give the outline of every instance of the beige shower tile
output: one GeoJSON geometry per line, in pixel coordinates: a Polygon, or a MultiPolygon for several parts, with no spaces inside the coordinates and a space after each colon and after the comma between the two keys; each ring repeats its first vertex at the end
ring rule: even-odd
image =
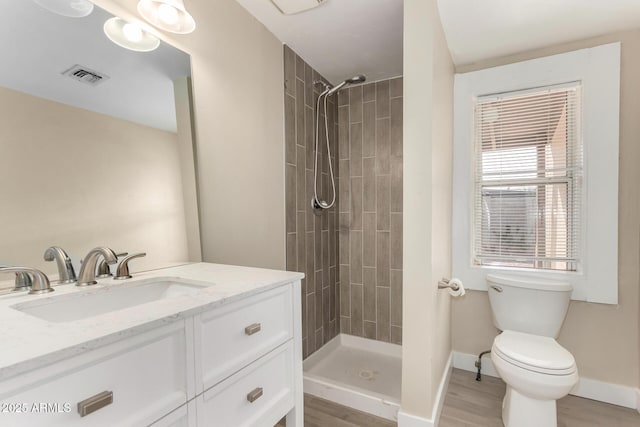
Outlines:
{"type": "Polygon", "coordinates": [[[376,117],[378,118],[389,117],[389,84],[388,80],[384,81],[376,82],[376,117]]]}
{"type": "Polygon", "coordinates": [[[377,339],[381,341],[389,342],[391,338],[390,335],[390,321],[389,323],[390,308],[389,301],[390,291],[388,287],[377,287],[377,327],[377,339]]]}
{"type": "Polygon", "coordinates": [[[370,339],[376,339],[376,323],[374,322],[368,321],[364,321],[364,337],[370,339]]]}
{"type": "Polygon", "coordinates": [[[368,267],[376,267],[376,213],[363,213],[363,266],[368,267]]]}
{"type": "Polygon", "coordinates": [[[350,317],[346,316],[341,316],[340,319],[340,332],[343,333],[347,334],[351,334],[351,329],[350,324],[351,326],[351,321],[350,317]]]}
{"type": "Polygon", "coordinates": [[[390,227],[390,175],[376,176],[376,198],[377,230],[389,231],[390,227]]]}
{"type": "Polygon", "coordinates": [[[296,222],[297,230],[296,235],[297,243],[296,247],[297,259],[297,271],[306,272],[306,242],[305,219],[305,213],[299,211],[297,214],[297,224],[296,222]]]}
{"type": "Polygon", "coordinates": [[[402,281],[402,270],[390,270],[390,323],[395,326],[402,326],[402,300],[403,296],[402,281]]]}
{"type": "Polygon", "coordinates": [[[296,77],[302,80],[304,80],[305,76],[305,63],[303,59],[300,56],[296,55],[295,60],[295,73],[296,77]]]}
{"type": "Polygon", "coordinates": [[[304,77],[305,87],[305,105],[309,107],[313,107],[313,87],[312,70],[309,65],[305,63],[304,77]]]}
{"type": "Polygon", "coordinates": [[[376,191],[375,187],[376,183],[375,172],[375,159],[374,157],[364,158],[363,159],[363,212],[375,212],[376,208],[376,191]]]}
{"type": "Polygon", "coordinates": [[[401,157],[399,158],[392,155],[391,160],[390,192],[390,208],[391,212],[403,212],[403,162],[401,157]]]}
{"type": "Polygon", "coordinates": [[[362,86],[356,86],[349,89],[350,95],[350,99],[349,103],[350,109],[350,123],[362,122],[362,98],[363,94],[362,90],[362,86]]]}
{"type": "Polygon", "coordinates": [[[363,90],[363,102],[374,101],[375,101],[376,97],[376,90],[375,83],[369,83],[362,86],[363,90]]]}
{"type": "Polygon", "coordinates": [[[305,144],[305,114],[304,91],[304,82],[298,78],[296,81],[296,91],[298,95],[296,98],[295,106],[296,112],[296,141],[297,145],[304,146],[305,144]]]}
{"type": "Polygon", "coordinates": [[[284,45],[284,73],[285,79],[284,83],[285,89],[285,93],[295,96],[296,94],[296,90],[295,83],[296,79],[295,74],[295,68],[296,54],[286,45],[284,45]]]}
{"type": "Polygon", "coordinates": [[[383,119],[376,119],[376,175],[386,175],[390,174],[390,121],[387,117],[383,119]]]}
{"type": "Polygon", "coordinates": [[[389,245],[390,247],[389,238],[389,232],[383,231],[377,231],[377,242],[376,246],[377,256],[376,268],[377,272],[377,287],[390,287],[390,270],[389,245]]]}
{"type": "Polygon", "coordinates": [[[350,102],[350,94],[348,89],[343,89],[338,92],[338,105],[340,106],[344,106],[344,105],[348,106],[350,102]]]}
{"type": "Polygon", "coordinates": [[[403,153],[403,109],[402,98],[395,98],[390,101],[390,109],[391,113],[390,120],[390,137],[391,155],[394,156],[402,157],[403,153]]]}
{"type": "Polygon", "coordinates": [[[286,163],[295,165],[296,161],[296,113],[295,98],[285,94],[285,161],[286,163]]]}
{"type": "Polygon", "coordinates": [[[362,123],[354,123],[350,125],[350,175],[353,177],[362,176],[362,145],[363,141],[362,136],[362,123]]]}
{"type": "Polygon", "coordinates": [[[296,167],[296,206],[298,211],[305,211],[306,207],[305,201],[306,199],[306,175],[305,162],[306,164],[305,155],[305,147],[297,146],[296,167]]]}
{"type": "Polygon", "coordinates": [[[355,177],[351,179],[351,230],[362,230],[362,225],[363,181],[363,177],[355,177]]]}
{"type": "Polygon", "coordinates": [[[362,236],[362,231],[356,231],[352,230],[350,233],[350,263],[351,283],[362,283],[362,236]]]}
{"type": "Polygon", "coordinates": [[[375,102],[365,102],[363,105],[363,136],[362,153],[363,157],[371,157],[375,156],[375,143],[376,129],[375,106],[375,102]]]}
{"type": "Polygon", "coordinates": [[[297,271],[297,252],[296,233],[288,233],[286,237],[286,267],[287,271],[297,271]]]}
{"type": "Polygon", "coordinates": [[[396,326],[391,326],[391,342],[394,344],[402,345],[402,327],[396,326]]]}
{"type": "Polygon", "coordinates": [[[403,78],[401,77],[396,77],[398,78],[390,79],[389,82],[389,92],[390,98],[401,97],[403,96],[403,78]]]}
{"type": "Polygon", "coordinates": [[[296,232],[296,167],[293,165],[287,164],[285,170],[285,180],[286,184],[285,189],[286,219],[286,231],[289,233],[296,232]]]}
{"type": "Polygon", "coordinates": [[[351,334],[358,336],[363,336],[363,284],[351,284],[351,334]]]}
{"type": "Polygon", "coordinates": [[[363,312],[363,319],[369,321],[376,322],[376,268],[366,267],[363,270],[363,291],[364,289],[363,300],[364,305],[363,312]]]}
{"type": "Polygon", "coordinates": [[[390,216],[391,219],[390,224],[390,269],[402,269],[403,259],[403,213],[392,213],[390,216]]]}

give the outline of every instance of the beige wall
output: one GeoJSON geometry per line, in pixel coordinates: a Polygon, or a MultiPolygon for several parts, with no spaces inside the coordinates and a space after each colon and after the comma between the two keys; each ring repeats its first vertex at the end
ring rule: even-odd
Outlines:
{"type": "MultiPolygon", "coordinates": [[[[640,130],[640,29],[557,46],[475,64],[458,67],[457,72],[466,72],[599,45],[617,41],[622,42],[621,73],[621,89],[619,207],[619,305],[615,306],[572,301],[558,341],[575,356],[581,377],[636,387],[640,384],[639,326],[640,236],[640,194],[638,190],[640,179],[640,145],[638,141],[640,130]]],[[[490,348],[493,339],[497,332],[493,326],[486,292],[471,291],[463,298],[455,301],[453,305],[453,347],[455,351],[477,354],[490,348]]]]}
{"type": "Polygon", "coordinates": [[[0,252],[0,264],[4,262],[36,267],[51,275],[57,272],[55,263],[43,262],[43,252],[51,245],[62,246],[76,262],[95,246],[108,246],[117,251],[148,252],[147,257],[132,262],[133,271],[156,268],[167,262],[184,262],[188,259],[178,147],[176,134],[147,127],[123,120],[46,100],[0,87],[0,115],[3,121],[0,131],[2,154],[0,158],[0,193],[2,197],[0,252]],[[140,173],[143,164],[145,173],[140,173]]]}
{"type": "Polygon", "coordinates": [[[403,345],[402,412],[431,420],[437,392],[451,350],[450,335],[450,296],[437,290],[437,279],[450,275],[451,186],[453,67],[439,19],[436,0],[404,3],[404,167],[403,192],[404,196],[403,265],[403,345]]]}
{"type": "MultiPolygon", "coordinates": [[[[284,153],[283,60],[282,45],[273,35],[234,0],[188,0],[184,3],[195,19],[197,26],[195,33],[184,35],[160,34],[161,38],[191,55],[193,78],[199,202],[203,257],[205,261],[285,269],[285,216],[284,153]]],[[[139,20],[136,8],[137,1],[125,0],[95,0],[96,4],[126,19],[139,20]]]]}

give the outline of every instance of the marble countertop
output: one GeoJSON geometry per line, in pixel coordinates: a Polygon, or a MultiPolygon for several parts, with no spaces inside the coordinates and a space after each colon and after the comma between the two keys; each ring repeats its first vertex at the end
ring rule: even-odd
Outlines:
{"type": "Polygon", "coordinates": [[[84,352],[195,314],[305,277],[302,273],[206,263],[196,263],[133,274],[134,278],[123,281],[116,281],[110,278],[98,279],[98,285],[80,288],[73,285],[55,285],[55,292],[43,295],[28,295],[22,292],[0,296],[0,381],[84,352]],[[205,287],[195,294],[170,297],[99,315],[69,322],[50,322],[14,309],[12,306],[35,302],[42,302],[55,297],[71,298],[78,293],[108,292],[122,286],[134,286],[138,282],[146,282],[155,278],[172,278],[202,282],[207,282],[205,287]]]}

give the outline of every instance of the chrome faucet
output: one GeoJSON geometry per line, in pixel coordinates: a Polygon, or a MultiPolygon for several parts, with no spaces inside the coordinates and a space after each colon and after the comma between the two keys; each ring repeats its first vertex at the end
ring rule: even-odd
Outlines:
{"type": "Polygon", "coordinates": [[[126,258],[122,259],[117,269],[116,275],[113,280],[119,280],[128,279],[132,278],[131,273],[130,275],[128,264],[130,260],[146,256],[146,253],[137,253],[124,257],[126,258]]]}
{"type": "Polygon", "coordinates": [[[50,287],[50,283],[48,278],[42,271],[32,268],[17,266],[13,266],[11,267],[4,267],[0,268],[0,273],[6,273],[27,274],[29,275],[32,281],[31,290],[27,293],[32,294],[42,294],[52,292],[55,290],[50,287]]]}
{"type": "Polygon", "coordinates": [[[64,284],[74,283],[77,279],[71,259],[65,251],[61,248],[56,246],[52,246],[47,249],[44,254],[44,261],[56,261],[59,275],[59,283],[64,284]]]}
{"type": "Polygon", "coordinates": [[[96,277],[96,268],[98,259],[103,256],[107,264],[113,264],[117,263],[117,256],[112,249],[104,247],[96,247],[89,252],[84,259],[83,263],[78,276],[77,286],[87,286],[97,284],[96,277]]]}
{"type": "MultiPolygon", "coordinates": [[[[112,275],[108,264],[105,259],[103,259],[98,266],[97,273],[97,278],[102,278],[111,277],[112,275]]],[[[127,252],[121,252],[123,253],[118,253],[115,255],[119,258],[125,256],[129,255],[128,254],[127,252]]]]}

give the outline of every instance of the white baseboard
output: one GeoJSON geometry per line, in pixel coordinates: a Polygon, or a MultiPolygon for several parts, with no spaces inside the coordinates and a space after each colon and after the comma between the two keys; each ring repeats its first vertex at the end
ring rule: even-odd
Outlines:
{"type": "Polygon", "coordinates": [[[430,419],[407,413],[400,409],[398,413],[398,427],[434,427],[438,425],[444,402],[453,366],[453,352],[449,358],[443,372],[434,404],[434,407],[432,415],[430,419]]]}
{"type": "Polygon", "coordinates": [[[625,407],[634,409],[638,409],[638,401],[637,394],[638,390],[627,386],[604,382],[587,378],[580,378],[579,382],[569,394],[603,402],[625,407]]]}
{"type": "MultiPolygon", "coordinates": [[[[576,396],[590,399],[625,407],[640,410],[640,390],[627,386],[581,377],[578,383],[570,393],[576,396]]],[[[457,352],[453,352],[453,367],[473,372],[476,372],[475,361],[478,359],[476,355],[457,352]]],[[[499,377],[499,376],[488,354],[482,358],[482,375],[486,375],[494,377],[499,377]]]]}

